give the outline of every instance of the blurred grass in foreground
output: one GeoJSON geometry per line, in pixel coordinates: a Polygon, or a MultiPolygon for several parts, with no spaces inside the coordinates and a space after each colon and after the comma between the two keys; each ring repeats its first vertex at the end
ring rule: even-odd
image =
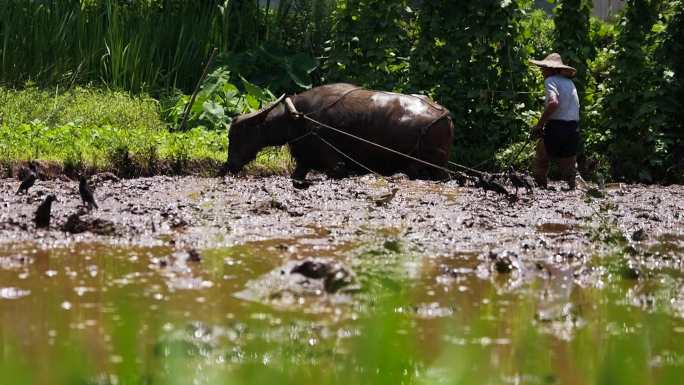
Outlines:
{"type": "Polygon", "coordinates": [[[49,373],[49,383],[55,385],[90,384],[231,384],[235,385],[308,384],[352,385],[441,384],[677,384],[684,374],[684,346],[673,337],[669,317],[663,314],[649,314],[616,303],[617,297],[596,290],[594,314],[569,342],[543,332],[535,318],[531,300],[521,300],[516,319],[491,322],[488,309],[468,320],[460,317],[442,322],[439,335],[426,338],[417,332],[411,312],[401,311],[408,308],[407,298],[393,296],[377,304],[369,314],[363,314],[349,330],[353,331],[350,336],[333,338],[315,344],[290,338],[279,342],[266,341],[264,326],[248,320],[244,326],[250,337],[231,346],[211,346],[197,338],[194,343],[165,337],[161,325],[165,317],[163,312],[142,312],[126,302],[126,292],[114,294],[116,306],[110,320],[103,320],[104,333],[110,338],[104,357],[88,339],[60,336],[45,354],[35,355],[21,349],[20,337],[0,333],[0,369],[3,384],[23,385],[45,383],[41,375],[49,373]],[[512,337],[504,343],[497,342],[504,324],[512,337]]]}

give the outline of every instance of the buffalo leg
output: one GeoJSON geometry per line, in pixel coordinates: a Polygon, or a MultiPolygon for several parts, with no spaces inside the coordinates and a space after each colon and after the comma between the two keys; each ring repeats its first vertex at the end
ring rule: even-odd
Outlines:
{"type": "Polygon", "coordinates": [[[343,161],[339,161],[326,173],[330,178],[335,179],[340,179],[345,178],[349,176],[349,171],[346,165],[343,161]]]}
{"type": "Polygon", "coordinates": [[[305,179],[309,171],[308,167],[302,165],[301,162],[298,162],[291,176],[291,179],[294,187],[298,189],[304,189],[308,188],[311,184],[310,182],[305,179]]]}
{"type": "Polygon", "coordinates": [[[218,176],[221,177],[225,177],[227,174],[229,170],[229,164],[227,161],[219,168],[218,172],[218,176]]]}
{"type": "Polygon", "coordinates": [[[441,180],[448,180],[450,176],[448,172],[438,167],[444,167],[448,162],[448,154],[441,150],[433,150],[429,151],[426,151],[421,154],[421,159],[435,166],[420,164],[420,179],[441,180]]]}
{"type": "Polygon", "coordinates": [[[297,162],[297,164],[291,176],[292,179],[301,180],[305,180],[307,175],[310,170],[307,166],[303,166],[301,162],[297,162]]]}
{"type": "Polygon", "coordinates": [[[422,179],[423,178],[422,171],[422,164],[419,163],[414,161],[411,161],[405,170],[407,176],[412,180],[418,179],[422,179]]]}

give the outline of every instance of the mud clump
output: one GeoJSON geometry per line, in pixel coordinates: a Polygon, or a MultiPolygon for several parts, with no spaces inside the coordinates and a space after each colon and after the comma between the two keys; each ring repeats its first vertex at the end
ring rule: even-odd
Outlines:
{"type": "Polygon", "coordinates": [[[640,242],[644,241],[648,239],[648,235],[646,231],[644,229],[640,228],[633,232],[631,236],[631,240],[635,242],[640,242]]]}
{"type": "Polygon", "coordinates": [[[250,211],[252,214],[259,215],[267,215],[271,214],[275,211],[288,211],[287,206],[283,203],[279,201],[274,199],[269,200],[260,202],[255,205],[250,211]]]}
{"type": "Polygon", "coordinates": [[[349,269],[340,263],[335,261],[318,259],[306,260],[296,265],[290,270],[290,274],[299,274],[309,279],[316,280],[323,283],[324,290],[328,293],[334,293],[353,284],[354,279],[353,274],[349,269]]]}
{"type": "Polygon", "coordinates": [[[191,248],[187,250],[187,261],[195,263],[198,263],[202,261],[202,257],[201,256],[197,250],[193,248],[191,248]]]}
{"type": "Polygon", "coordinates": [[[498,273],[503,274],[509,274],[514,270],[518,268],[517,260],[518,258],[517,254],[511,251],[505,251],[502,253],[489,252],[488,256],[492,264],[493,269],[498,273]]]}
{"type": "Polygon", "coordinates": [[[117,229],[113,222],[98,218],[93,218],[89,216],[83,216],[77,213],[68,216],[67,220],[61,227],[62,231],[73,234],[78,234],[88,232],[99,235],[117,235],[117,229]]]}
{"type": "Polygon", "coordinates": [[[110,172],[102,172],[91,176],[89,180],[91,184],[96,185],[103,184],[101,183],[108,182],[119,182],[120,180],[116,175],[110,172]]]}
{"type": "Polygon", "coordinates": [[[286,307],[301,303],[307,298],[311,301],[328,299],[332,302],[339,302],[341,294],[354,292],[359,289],[355,275],[352,270],[343,264],[331,258],[318,258],[295,261],[289,261],[280,267],[275,269],[256,279],[247,283],[244,290],[234,295],[240,299],[271,304],[277,307],[286,307]]]}

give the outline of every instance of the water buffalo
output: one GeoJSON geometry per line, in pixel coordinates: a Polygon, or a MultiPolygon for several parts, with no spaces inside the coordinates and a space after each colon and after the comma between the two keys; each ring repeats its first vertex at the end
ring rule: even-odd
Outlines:
{"type": "MultiPolygon", "coordinates": [[[[289,97],[298,112],[325,124],[381,145],[443,167],[447,165],[453,134],[453,126],[448,110],[424,97],[364,89],[350,84],[331,84],[314,88],[289,97]]],[[[305,118],[294,116],[287,107],[285,98],[281,97],[278,101],[259,111],[237,117],[229,130],[229,143],[227,171],[236,173],[256,157],[257,153],[265,147],[288,144],[296,166],[291,178],[303,181],[310,170],[322,171],[331,176],[344,176],[350,173],[368,173],[359,163],[376,172],[386,175],[402,172],[412,178],[425,179],[441,179],[447,176],[445,172],[406,158],[314,123],[305,118]]]]}

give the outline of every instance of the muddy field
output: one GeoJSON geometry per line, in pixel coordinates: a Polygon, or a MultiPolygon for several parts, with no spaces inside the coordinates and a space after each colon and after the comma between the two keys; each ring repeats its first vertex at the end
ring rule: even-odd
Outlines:
{"type": "MultiPolygon", "coordinates": [[[[519,310],[520,304],[530,302],[537,327],[562,341],[571,341],[578,329],[597,318],[595,304],[588,304],[588,294],[614,284],[628,285],[619,303],[643,312],[660,311],[670,315],[672,330],[684,332],[684,282],[682,275],[684,252],[684,188],[614,184],[601,191],[577,191],[538,190],[529,195],[521,190],[516,201],[451,182],[443,183],[411,181],[401,176],[385,178],[366,176],[333,181],[320,176],[309,189],[294,189],[288,177],[229,177],[223,178],[163,177],[123,180],[98,175],[91,179],[99,209],[89,212],[80,203],[77,182],[66,180],[38,181],[27,195],[15,195],[17,180],[3,179],[0,186],[0,327],[25,336],[27,346],[53,340],[60,321],[40,322],[45,313],[72,314],[62,327],[94,335],[104,334],[99,321],[112,305],[105,293],[132,288],[131,301],[152,313],[163,307],[168,317],[163,329],[167,337],[188,330],[194,343],[232,347],[221,351],[225,359],[240,342],[237,320],[258,319],[268,326],[270,342],[283,332],[309,346],[350,333],[346,327],[370,305],[369,294],[378,288],[411,287],[410,311],[416,316],[416,328],[425,340],[468,341],[440,335],[434,320],[474,317],[482,308],[496,304],[498,311],[489,322],[506,324],[519,310]],[[37,205],[49,194],[56,194],[50,230],[36,230],[32,221],[37,205]],[[285,318],[301,326],[282,331],[285,318]]],[[[510,343],[510,329],[503,328],[488,340],[495,345],[510,343]]],[[[97,353],[107,357],[105,346],[97,353]]]]}
{"type": "Polygon", "coordinates": [[[522,262],[540,260],[558,253],[593,255],[602,244],[593,241],[591,229],[610,222],[640,249],[661,248],[673,257],[680,252],[684,235],[684,186],[659,187],[617,184],[608,185],[601,198],[582,190],[563,192],[558,184],[553,190],[539,190],[527,195],[521,188],[514,203],[494,193],[447,183],[411,181],[401,176],[382,178],[368,176],[339,180],[318,179],[308,190],[295,189],[287,177],[228,177],[224,178],[164,177],[124,180],[103,174],[91,178],[100,209],[89,212],[81,204],[77,181],[38,181],[28,195],[14,195],[20,182],[10,179],[0,180],[0,240],[6,245],[12,242],[35,242],[40,245],[74,242],[97,242],[147,246],[172,245],[177,248],[190,247],[199,249],[231,246],[252,241],[305,238],[318,240],[322,251],[344,244],[372,242],[380,238],[399,242],[403,250],[426,256],[512,252],[522,262]],[[50,231],[36,230],[33,223],[34,211],[47,194],[56,194],[58,201],[54,204],[50,231]]]}

